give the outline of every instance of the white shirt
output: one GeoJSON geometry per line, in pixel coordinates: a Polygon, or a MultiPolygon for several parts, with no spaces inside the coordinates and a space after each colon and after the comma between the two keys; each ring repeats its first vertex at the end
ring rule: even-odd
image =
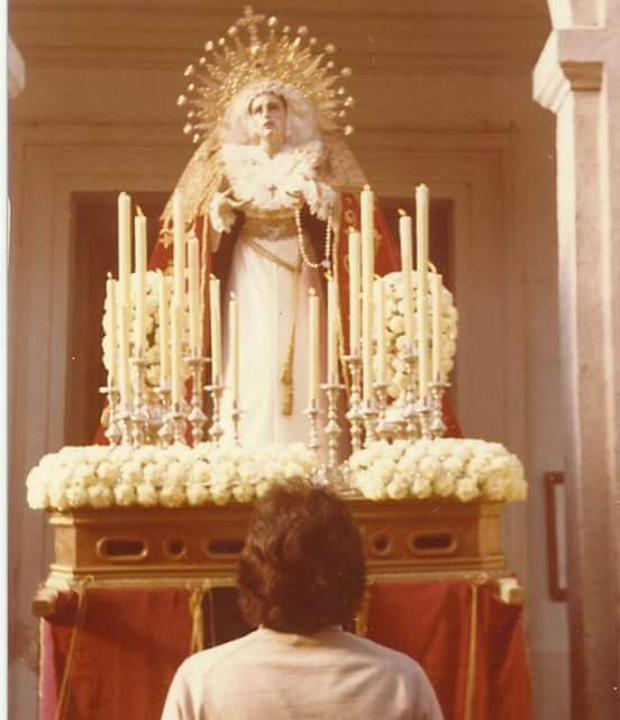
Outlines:
{"type": "Polygon", "coordinates": [[[173,679],[163,711],[162,720],[402,720],[443,720],[443,716],[430,682],[419,664],[405,655],[336,628],[329,628],[309,636],[283,633],[261,628],[241,638],[196,654],[185,660],[173,679]]]}

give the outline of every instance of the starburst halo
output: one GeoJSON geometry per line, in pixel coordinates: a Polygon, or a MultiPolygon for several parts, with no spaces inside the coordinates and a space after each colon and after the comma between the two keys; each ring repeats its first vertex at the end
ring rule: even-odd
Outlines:
{"type": "Polygon", "coordinates": [[[184,74],[189,80],[186,92],[178,97],[177,104],[188,108],[187,121],[183,129],[185,134],[191,136],[194,143],[200,143],[219,125],[233,99],[246,88],[266,82],[275,82],[289,86],[302,95],[316,110],[319,128],[324,132],[342,130],[347,136],[353,132],[352,126],[346,123],[347,110],[354,105],[353,97],[347,94],[342,82],[352,74],[350,68],[344,67],[338,70],[334,61],[335,45],[329,44],[317,51],[318,43],[316,37],[308,37],[308,28],[302,25],[294,33],[288,25],[279,29],[279,19],[255,13],[250,6],[246,6],[243,15],[227,30],[227,36],[204,44],[205,54],[194,64],[188,65],[184,74]],[[259,31],[266,28],[266,37],[262,39],[259,31]]]}

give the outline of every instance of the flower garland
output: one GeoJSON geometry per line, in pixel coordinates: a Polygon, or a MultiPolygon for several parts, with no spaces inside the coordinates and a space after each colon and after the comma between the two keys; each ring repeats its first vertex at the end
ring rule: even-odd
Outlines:
{"type": "MultiPolygon", "coordinates": [[[[408,384],[409,367],[405,359],[408,351],[405,330],[405,314],[402,272],[394,272],[382,277],[385,290],[385,306],[388,361],[387,365],[388,379],[388,395],[394,399],[401,397],[408,384]]],[[[441,316],[441,372],[445,378],[453,368],[456,349],[458,314],[453,302],[452,293],[442,285],[440,298],[441,316]]],[[[415,311],[417,307],[417,275],[413,272],[412,277],[414,320],[417,327],[417,319],[415,311]]],[[[428,292],[429,326],[432,327],[432,301],[430,288],[428,292]]],[[[375,373],[378,371],[378,355],[374,356],[375,373]]],[[[418,370],[416,361],[413,368],[416,378],[418,370]]],[[[432,340],[429,333],[429,358],[432,340]]]]}
{"type": "Polygon", "coordinates": [[[509,452],[502,444],[475,439],[438,438],[433,440],[420,440],[414,443],[399,440],[391,444],[384,440],[378,441],[353,454],[349,460],[350,479],[352,486],[368,499],[377,500],[413,498],[456,498],[464,502],[479,499],[491,501],[523,501],[528,493],[522,465],[518,457],[509,452]]]}
{"type": "Polygon", "coordinates": [[[67,446],[56,453],[46,454],[27,477],[27,500],[32,509],[68,510],[81,507],[102,508],[117,506],[167,507],[198,506],[211,502],[220,505],[233,501],[248,502],[263,495],[272,485],[296,479],[312,481],[318,469],[317,457],[302,443],[267,446],[257,452],[239,448],[224,448],[207,442],[194,447],[178,444],[165,448],[150,445],[135,449],[128,446],[67,446]]]}
{"type": "MultiPolygon", "coordinates": [[[[147,271],[146,275],[145,322],[146,342],[143,352],[144,359],[148,362],[146,373],[147,389],[153,389],[159,386],[160,339],[159,294],[159,273],[155,271],[147,271]]],[[[109,297],[105,298],[102,324],[104,333],[102,340],[102,356],[105,369],[109,372],[111,351],[109,332],[110,328],[109,297]]],[[[163,280],[166,284],[166,296],[168,300],[167,317],[168,330],[167,337],[171,339],[171,314],[173,289],[172,265],[162,273],[163,280]]],[[[135,332],[136,326],[135,303],[131,302],[130,306],[129,329],[129,356],[133,357],[135,345],[135,332]]],[[[188,307],[185,301],[184,308],[184,318],[182,336],[182,352],[183,356],[189,355],[189,338],[188,307]]],[[[182,376],[186,381],[191,375],[191,371],[187,363],[183,360],[182,367],[182,376]]],[[[131,273],[130,278],[132,296],[135,296],[136,273],[131,273]]]]}

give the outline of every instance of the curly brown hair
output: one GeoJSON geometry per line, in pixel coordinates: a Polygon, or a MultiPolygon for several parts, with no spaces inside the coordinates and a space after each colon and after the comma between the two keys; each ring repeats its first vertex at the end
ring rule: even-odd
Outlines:
{"type": "Polygon", "coordinates": [[[238,580],[241,610],[251,626],[263,625],[276,631],[309,634],[329,625],[344,624],[352,620],[360,606],[365,586],[365,564],[360,533],[345,503],[333,493],[326,489],[296,483],[274,486],[256,505],[238,568],[238,580]]]}

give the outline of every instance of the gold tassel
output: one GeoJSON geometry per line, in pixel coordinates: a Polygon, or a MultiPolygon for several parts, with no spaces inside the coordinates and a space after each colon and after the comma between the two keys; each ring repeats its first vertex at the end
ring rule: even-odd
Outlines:
{"type": "Polygon", "coordinates": [[[204,596],[210,592],[211,588],[209,581],[197,585],[189,584],[188,589],[190,590],[189,605],[192,624],[192,629],[190,643],[190,653],[195,653],[204,649],[204,620],[202,607],[204,596]]]}

